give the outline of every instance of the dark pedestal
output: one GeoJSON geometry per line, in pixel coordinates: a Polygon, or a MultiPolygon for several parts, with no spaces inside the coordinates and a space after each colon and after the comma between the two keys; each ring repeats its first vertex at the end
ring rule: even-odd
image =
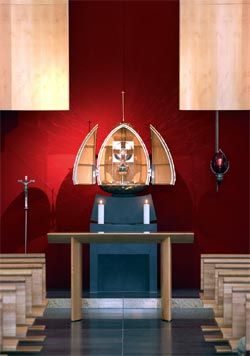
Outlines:
{"type": "MultiPolygon", "coordinates": [[[[151,243],[145,244],[91,244],[90,249],[90,292],[94,293],[101,292],[157,292],[157,244],[151,243]]],[[[156,216],[151,195],[146,196],[118,197],[96,196],[95,202],[92,213],[92,219],[93,223],[90,224],[90,232],[145,232],[157,232],[156,216]],[[97,224],[97,205],[100,200],[103,200],[105,205],[105,224],[101,225],[97,224]],[[151,223],[147,225],[143,225],[143,203],[147,198],[151,208],[150,213],[151,219],[151,223]]]]}

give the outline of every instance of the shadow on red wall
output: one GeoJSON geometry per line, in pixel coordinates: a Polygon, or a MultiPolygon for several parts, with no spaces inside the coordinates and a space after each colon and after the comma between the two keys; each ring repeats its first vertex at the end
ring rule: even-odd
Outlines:
{"type": "MultiPolygon", "coordinates": [[[[50,227],[50,203],[46,194],[40,188],[29,188],[29,199],[28,222],[28,252],[41,252],[47,244],[45,236],[50,227]]],[[[1,224],[1,236],[5,236],[1,240],[1,251],[11,253],[20,252],[24,252],[24,196],[21,192],[11,203],[2,215],[1,224]]]]}

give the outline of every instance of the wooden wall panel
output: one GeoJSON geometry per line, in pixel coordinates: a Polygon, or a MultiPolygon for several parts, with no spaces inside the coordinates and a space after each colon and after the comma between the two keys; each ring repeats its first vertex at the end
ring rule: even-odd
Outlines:
{"type": "Polygon", "coordinates": [[[180,0],[180,110],[250,110],[250,105],[250,0],[231,0],[227,1],[219,0],[180,0]]]}
{"type": "Polygon", "coordinates": [[[68,0],[0,0],[0,28],[3,40],[1,44],[4,54],[0,54],[0,110],[69,110],[69,55],[68,32],[68,0]]]}
{"type": "Polygon", "coordinates": [[[0,59],[0,109],[11,108],[11,40],[10,42],[11,34],[11,15],[10,6],[7,4],[0,4],[0,34],[1,38],[0,59]]]}

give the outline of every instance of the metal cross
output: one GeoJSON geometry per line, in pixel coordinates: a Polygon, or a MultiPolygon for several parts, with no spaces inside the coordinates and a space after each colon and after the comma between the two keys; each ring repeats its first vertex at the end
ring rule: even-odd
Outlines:
{"type": "Polygon", "coordinates": [[[24,201],[25,219],[25,224],[24,222],[25,228],[24,234],[25,242],[25,255],[27,252],[27,234],[28,212],[28,185],[35,182],[36,181],[32,179],[30,180],[29,181],[28,176],[25,176],[24,180],[19,180],[16,182],[23,184],[24,188],[24,201]]]}

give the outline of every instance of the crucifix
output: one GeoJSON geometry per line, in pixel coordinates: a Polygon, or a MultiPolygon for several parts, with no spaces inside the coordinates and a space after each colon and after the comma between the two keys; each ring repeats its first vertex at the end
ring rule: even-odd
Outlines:
{"type": "Polygon", "coordinates": [[[28,212],[28,185],[35,182],[36,181],[32,179],[30,180],[29,181],[28,176],[25,176],[24,180],[19,180],[16,182],[23,184],[24,188],[24,202],[25,220],[24,226],[25,228],[24,232],[25,242],[25,255],[27,252],[27,234],[28,212]]]}

